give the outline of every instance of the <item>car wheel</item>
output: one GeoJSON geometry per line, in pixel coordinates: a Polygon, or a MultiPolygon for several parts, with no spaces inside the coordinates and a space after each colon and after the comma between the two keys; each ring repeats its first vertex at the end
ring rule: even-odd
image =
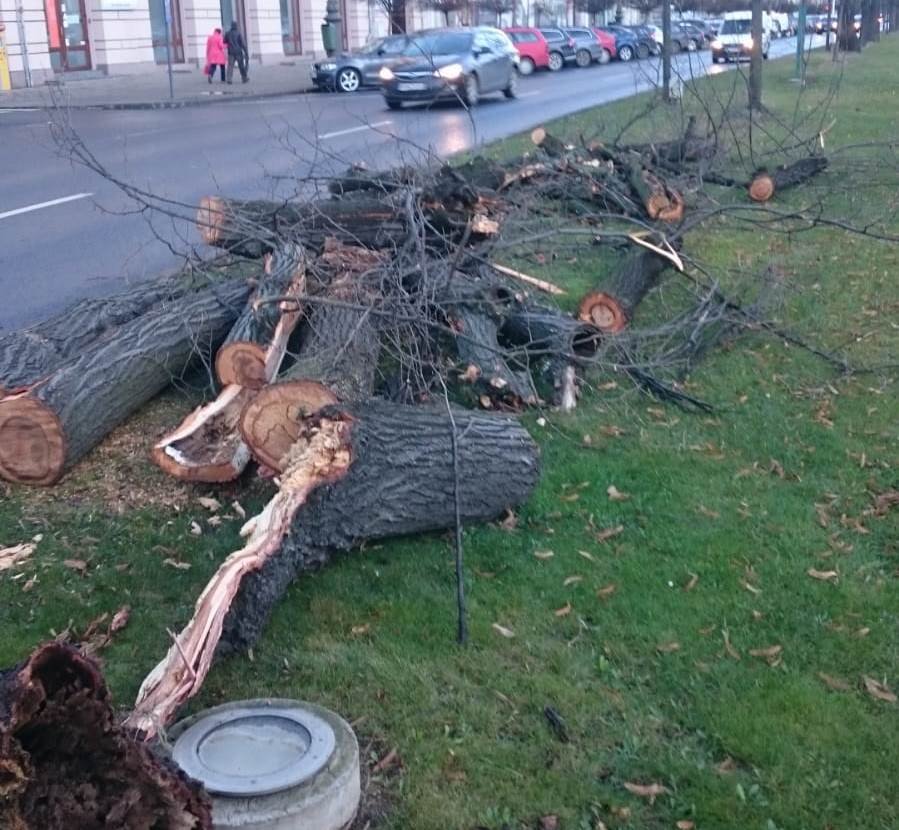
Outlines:
{"type": "Polygon", "coordinates": [[[401,110],[403,105],[401,101],[395,99],[387,98],[385,100],[388,108],[392,110],[401,110]]]}
{"type": "Polygon", "coordinates": [[[510,74],[507,86],[503,90],[504,96],[508,99],[514,99],[517,94],[517,77],[514,69],[510,74]]]}
{"type": "Polygon", "coordinates": [[[560,71],[564,65],[564,59],[560,52],[550,52],[548,67],[550,71],[555,72],[560,71]]]}
{"type": "Polygon", "coordinates": [[[637,49],[637,55],[638,59],[645,59],[649,57],[650,52],[649,47],[645,44],[638,44],[637,49]]]}
{"type": "Polygon", "coordinates": [[[662,52],[662,48],[660,44],[654,42],[651,47],[651,54],[656,57],[661,56],[662,52]]]}
{"type": "Polygon", "coordinates": [[[336,86],[338,91],[344,93],[352,93],[358,91],[361,85],[361,76],[359,72],[352,68],[347,67],[340,70],[337,75],[336,80],[336,86]]]}
{"type": "Polygon", "coordinates": [[[523,57],[520,61],[518,70],[521,75],[530,75],[534,72],[536,67],[534,62],[531,58],[523,57]]]}
{"type": "Polygon", "coordinates": [[[466,77],[464,84],[464,103],[470,108],[477,106],[479,100],[480,92],[478,79],[476,75],[472,74],[466,77]]]}
{"type": "Polygon", "coordinates": [[[687,43],[687,47],[688,51],[693,52],[697,50],[698,46],[695,40],[691,39],[687,43]]]}
{"type": "Polygon", "coordinates": [[[619,59],[623,62],[628,62],[632,60],[634,56],[634,53],[632,47],[628,45],[624,45],[618,49],[618,55],[619,59]]]}
{"type": "Polygon", "coordinates": [[[575,61],[577,66],[581,68],[587,68],[592,62],[592,57],[590,52],[586,49],[577,50],[575,61]]]}
{"type": "Polygon", "coordinates": [[[609,63],[611,59],[611,55],[608,49],[603,48],[598,59],[598,62],[603,65],[609,63]]]}

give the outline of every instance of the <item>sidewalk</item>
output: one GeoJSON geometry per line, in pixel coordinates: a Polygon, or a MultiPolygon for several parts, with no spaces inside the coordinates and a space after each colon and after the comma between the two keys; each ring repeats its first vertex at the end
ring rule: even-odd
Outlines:
{"type": "Polygon", "coordinates": [[[134,109],[150,109],[189,106],[303,93],[311,89],[310,71],[312,60],[297,59],[271,65],[250,64],[249,83],[243,84],[235,70],[233,85],[222,84],[218,74],[213,84],[209,84],[201,69],[179,65],[173,69],[174,98],[170,98],[168,75],[165,67],[155,67],[141,74],[99,76],[94,73],[85,73],[86,77],[73,73],[29,89],[14,89],[8,92],[0,92],[0,108],[41,108],[59,104],[73,108],[134,109]]]}

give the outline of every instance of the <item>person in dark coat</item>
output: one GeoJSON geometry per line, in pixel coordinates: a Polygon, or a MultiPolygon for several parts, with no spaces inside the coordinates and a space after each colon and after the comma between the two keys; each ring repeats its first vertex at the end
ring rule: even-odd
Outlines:
{"type": "Polygon", "coordinates": [[[233,21],[229,29],[224,36],[224,42],[227,48],[228,56],[227,83],[232,84],[233,70],[236,63],[238,67],[244,84],[248,81],[248,53],[244,39],[237,27],[237,23],[233,21]]]}

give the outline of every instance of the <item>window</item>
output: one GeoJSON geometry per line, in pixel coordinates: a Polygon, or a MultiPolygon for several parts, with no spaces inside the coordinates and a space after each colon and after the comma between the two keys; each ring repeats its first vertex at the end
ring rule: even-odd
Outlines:
{"type": "Polygon", "coordinates": [[[751,30],[751,19],[729,19],[724,21],[721,31],[721,34],[748,34],[751,30]]]}
{"type": "Polygon", "coordinates": [[[402,53],[407,56],[417,57],[423,55],[447,55],[471,52],[472,44],[472,35],[467,33],[436,33],[419,37],[412,40],[402,53]]]}
{"type": "Polygon", "coordinates": [[[509,34],[514,43],[535,43],[539,42],[538,36],[532,32],[514,32],[509,34]]]}
{"type": "Polygon", "coordinates": [[[553,42],[557,41],[561,41],[565,39],[561,32],[558,30],[540,30],[546,40],[553,42]]]}

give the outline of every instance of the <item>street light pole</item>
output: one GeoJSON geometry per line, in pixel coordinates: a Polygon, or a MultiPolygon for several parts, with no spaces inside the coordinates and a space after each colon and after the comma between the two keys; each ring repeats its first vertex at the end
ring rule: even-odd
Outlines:
{"type": "Polygon", "coordinates": [[[170,0],[164,0],[164,12],[166,39],[166,56],[170,95],[170,99],[174,101],[174,96],[173,73],[171,55],[171,4],[170,0]]]}
{"type": "Polygon", "coordinates": [[[797,30],[796,36],[797,40],[796,53],[796,79],[801,82],[804,80],[804,48],[806,24],[806,4],[805,0],[801,0],[798,13],[797,30]]]}

